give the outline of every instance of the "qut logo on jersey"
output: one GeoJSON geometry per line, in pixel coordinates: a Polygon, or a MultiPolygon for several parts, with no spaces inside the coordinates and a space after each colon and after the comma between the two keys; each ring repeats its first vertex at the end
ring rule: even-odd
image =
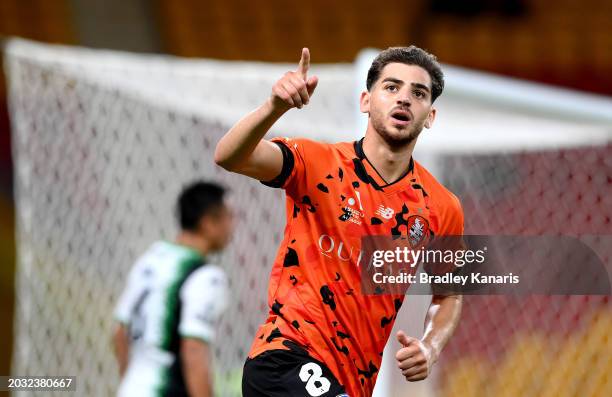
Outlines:
{"type": "Polygon", "coordinates": [[[332,236],[325,234],[321,234],[318,240],[318,246],[321,254],[331,258],[335,257],[342,261],[347,262],[354,258],[356,259],[356,265],[359,266],[362,258],[363,252],[356,249],[352,246],[347,247],[344,242],[340,240],[337,242],[332,236]]]}

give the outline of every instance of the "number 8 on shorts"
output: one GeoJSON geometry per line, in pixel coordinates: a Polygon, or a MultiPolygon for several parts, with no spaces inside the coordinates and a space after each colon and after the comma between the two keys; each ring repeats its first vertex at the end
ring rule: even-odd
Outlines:
{"type": "Polygon", "coordinates": [[[331,385],[329,380],[327,378],[320,376],[322,375],[322,371],[321,367],[317,364],[313,362],[310,362],[303,365],[300,370],[299,376],[302,382],[306,382],[305,387],[310,396],[317,397],[329,391],[331,385]]]}

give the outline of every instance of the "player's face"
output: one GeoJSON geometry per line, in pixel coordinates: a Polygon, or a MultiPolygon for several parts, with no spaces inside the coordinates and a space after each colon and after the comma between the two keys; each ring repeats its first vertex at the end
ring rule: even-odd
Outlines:
{"type": "Polygon", "coordinates": [[[400,63],[390,63],[384,67],[378,80],[374,83],[369,92],[361,93],[361,111],[369,114],[369,124],[385,141],[394,146],[408,144],[416,139],[424,127],[430,128],[435,117],[435,109],[432,105],[431,98],[431,79],[427,71],[419,66],[400,63]]]}
{"type": "Polygon", "coordinates": [[[233,215],[229,207],[222,205],[222,206],[202,218],[200,224],[200,229],[202,237],[207,241],[211,251],[218,251],[224,248],[230,241],[233,230],[233,215]]]}

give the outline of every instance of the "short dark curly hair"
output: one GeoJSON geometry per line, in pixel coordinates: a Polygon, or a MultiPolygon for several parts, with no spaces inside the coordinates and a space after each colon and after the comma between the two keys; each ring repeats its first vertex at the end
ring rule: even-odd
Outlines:
{"type": "Polygon", "coordinates": [[[374,83],[380,78],[381,72],[386,65],[390,63],[401,63],[420,66],[428,72],[430,76],[432,85],[432,103],[441,95],[444,88],[444,76],[436,57],[421,48],[412,45],[408,47],[390,47],[384,50],[375,58],[370,67],[367,75],[366,86],[369,92],[374,83]]]}

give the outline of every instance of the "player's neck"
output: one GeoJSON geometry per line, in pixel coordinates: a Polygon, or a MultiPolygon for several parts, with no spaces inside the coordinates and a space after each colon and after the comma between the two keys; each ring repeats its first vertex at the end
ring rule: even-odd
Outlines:
{"type": "Polygon", "coordinates": [[[176,243],[182,246],[184,246],[196,251],[203,256],[207,255],[210,251],[210,244],[199,236],[197,236],[192,233],[185,231],[179,233],[176,239],[176,243]]]}
{"type": "Polygon", "coordinates": [[[365,136],[363,143],[363,151],[369,161],[383,179],[389,183],[397,181],[406,171],[409,166],[413,151],[416,143],[416,139],[404,146],[400,147],[392,147],[374,131],[368,131],[365,136]]]}

